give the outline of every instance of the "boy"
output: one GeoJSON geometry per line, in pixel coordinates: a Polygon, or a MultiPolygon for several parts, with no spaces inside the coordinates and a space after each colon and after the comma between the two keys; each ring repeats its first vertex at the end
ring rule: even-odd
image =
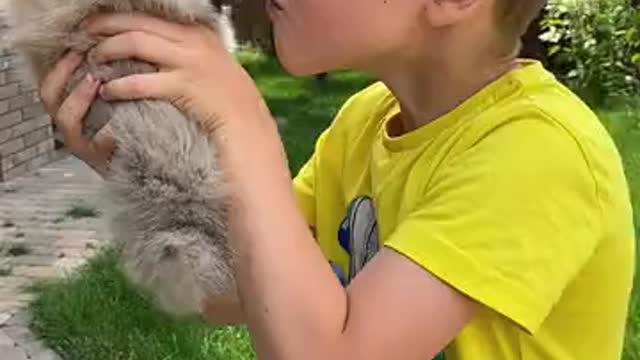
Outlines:
{"type": "Polygon", "coordinates": [[[250,79],[223,51],[215,38],[201,29],[169,24],[144,16],[109,15],[94,19],[85,25],[91,32],[110,36],[93,51],[96,59],[103,62],[132,56],[158,64],[159,74],[133,76],[101,85],[89,79],[62,103],[59,87],[78,61],[77,54],[66,58],[41,87],[45,106],[64,130],[71,151],[95,167],[103,166],[113,146],[106,135],[92,141],[80,137],[78,128],[83,114],[97,92],[105,99],[165,98],[200,121],[218,144],[233,196],[231,222],[232,240],[240,255],[236,267],[240,304],[213,298],[203,309],[213,323],[247,322],[259,359],[430,359],[442,351],[448,360],[487,359],[620,359],[634,264],[634,237],[627,185],[615,146],[592,112],[536,62],[517,60],[518,39],[543,5],[543,0],[273,0],[269,3],[278,55],[285,68],[294,75],[307,75],[345,68],[367,71],[382,80],[352,97],[317,141],[315,153],[296,177],[293,192],[281,144],[269,113],[250,79]]]}

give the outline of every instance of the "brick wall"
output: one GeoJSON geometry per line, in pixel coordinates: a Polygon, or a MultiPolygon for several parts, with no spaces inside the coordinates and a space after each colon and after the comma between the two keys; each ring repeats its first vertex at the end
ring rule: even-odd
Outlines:
{"type": "Polygon", "coordinates": [[[16,62],[15,54],[9,49],[5,36],[7,32],[7,28],[3,21],[0,11],[0,182],[19,176],[36,169],[54,159],[58,155],[55,150],[51,121],[44,111],[35,88],[26,86],[22,83],[15,70],[16,62]]]}

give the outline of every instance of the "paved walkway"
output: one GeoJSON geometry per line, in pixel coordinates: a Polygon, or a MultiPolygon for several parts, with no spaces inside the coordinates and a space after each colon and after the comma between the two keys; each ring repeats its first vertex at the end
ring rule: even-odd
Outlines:
{"type": "Polygon", "coordinates": [[[99,209],[97,194],[101,179],[91,169],[73,157],[65,157],[31,174],[0,184],[0,357],[4,360],[59,360],[58,356],[44,347],[29,330],[29,314],[24,308],[32,297],[21,288],[37,279],[59,277],[83,263],[86,258],[94,253],[100,242],[104,240],[104,222],[98,217],[87,217],[87,209],[99,209]]]}

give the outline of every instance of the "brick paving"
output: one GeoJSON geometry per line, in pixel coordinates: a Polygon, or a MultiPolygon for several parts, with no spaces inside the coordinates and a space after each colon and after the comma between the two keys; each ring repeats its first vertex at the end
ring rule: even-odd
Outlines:
{"type": "Polygon", "coordinates": [[[65,155],[58,160],[36,171],[0,184],[0,357],[4,360],[60,360],[58,356],[35,337],[29,329],[30,318],[26,307],[32,296],[22,288],[38,279],[57,278],[74,269],[92,255],[105,239],[104,222],[98,217],[74,217],[66,213],[72,209],[101,209],[97,196],[101,181],[100,177],[87,166],[72,156],[65,155]]]}

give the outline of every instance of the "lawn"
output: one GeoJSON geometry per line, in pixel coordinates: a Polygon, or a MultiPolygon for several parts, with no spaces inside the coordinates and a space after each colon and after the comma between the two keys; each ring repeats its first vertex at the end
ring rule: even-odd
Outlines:
{"type": "MultiPolygon", "coordinates": [[[[214,329],[203,323],[172,319],[152,308],[144,297],[129,286],[116,266],[116,257],[107,250],[90,261],[80,272],[69,278],[52,283],[37,285],[36,290],[38,295],[32,305],[34,316],[33,329],[68,360],[204,359],[254,359],[246,331],[241,327],[227,327],[214,329]]],[[[313,78],[294,79],[283,74],[276,62],[252,53],[242,53],[241,59],[258,83],[280,125],[292,170],[294,174],[312,152],[314,140],[329,122],[348,96],[367,85],[371,80],[363,75],[349,72],[333,74],[327,82],[320,82],[313,78]]],[[[636,199],[640,200],[640,116],[622,105],[612,109],[601,111],[603,121],[614,137],[624,157],[629,178],[636,199]]],[[[640,360],[640,297],[634,297],[629,324],[625,360],[640,360]]],[[[640,225],[640,202],[635,202],[636,220],[640,225]]]]}

